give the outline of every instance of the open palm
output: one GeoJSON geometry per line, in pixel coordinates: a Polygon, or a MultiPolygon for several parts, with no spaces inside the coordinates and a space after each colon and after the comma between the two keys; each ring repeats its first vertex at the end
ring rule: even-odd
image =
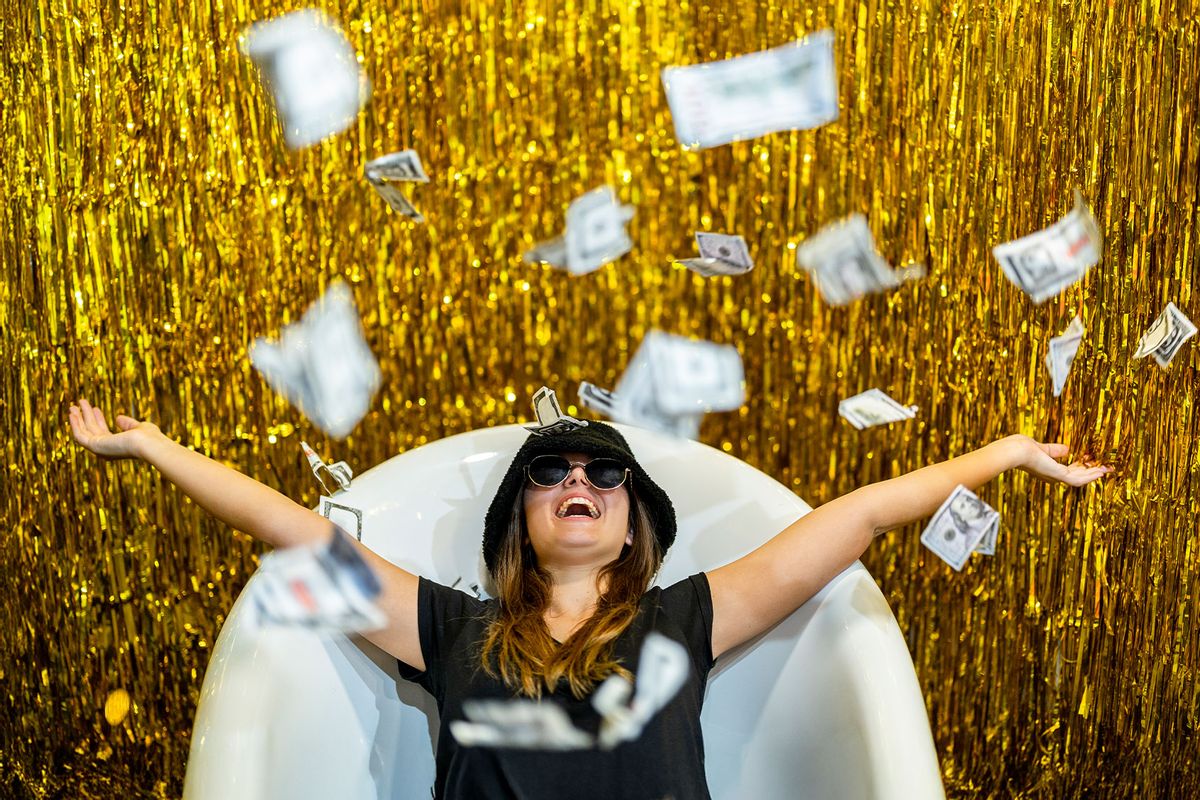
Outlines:
{"type": "Polygon", "coordinates": [[[138,457],[140,444],[147,434],[160,430],[153,423],[140,421],[125,415],[118,415],[115,421],[119,430],[115,432],[110,429],[104,414],[100,409],[94,407],[85,399],[80,398],[78,405],[72,404],[69,411],[69,422],[74,439],[88,450],[105,459],[117,459],[138,457]]]}
{"type": "Polygon", "coordinates": [[[1076,487],[1084,486],[1112,472],[1113,467],[1084,460],[1077,460],[1069,464],[1061,464],[1060,459],[1065,458],[1069,450],[1066,444],[1058,443],[1040,443],[1028,437],[1020,437],[1026,441],[1026,457],[1022,469],[1046,481],[1062,483],[1076,487]]]}

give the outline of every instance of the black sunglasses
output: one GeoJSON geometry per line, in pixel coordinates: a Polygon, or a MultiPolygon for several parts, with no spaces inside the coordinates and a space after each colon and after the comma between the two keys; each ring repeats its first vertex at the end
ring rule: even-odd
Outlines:
{"type": "Polygon", "coordinates": [[[585,464],[581,462],[571,462],[563,456],[549,454],[536,456],[526,466],[525,471],[528,478],[533,484],[546,488],[555,487],[563,482],[575,466],[582,466],[587,480],[594,488],[602,490],[613,490],[623,485],[630,471],[624,464],[612,458],[597,458],[585,464]]]}

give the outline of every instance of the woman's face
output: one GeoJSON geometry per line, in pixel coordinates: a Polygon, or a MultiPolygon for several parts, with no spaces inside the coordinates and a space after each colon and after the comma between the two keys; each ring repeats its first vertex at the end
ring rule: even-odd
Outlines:
{"type": "Polygon", "coordinates": [[[581,453],[560,453],[574,465],[563,482],[553,487],[541,487],[526,479],[523,500],[529,538],[541,566],[604,566],[619,557],[624,546],[633,543],[629,525],[630,505],[628,481],[615,489],[601,491],[590,484],[581,465],[591,462],[592,457],[581,453]]]}

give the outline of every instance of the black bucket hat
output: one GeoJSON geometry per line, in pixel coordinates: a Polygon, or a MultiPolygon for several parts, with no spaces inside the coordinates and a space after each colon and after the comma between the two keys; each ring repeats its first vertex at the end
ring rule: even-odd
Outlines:
{"type": "Polygon", "coordinates": [[[620,432],[605,423],[590,420],[586,426],[556,433],[532,434],[526,439],[510,465],[486,514],[483,541],[483,555],[489,573],[493,573],[501,542],[507,531],[514,505],[525,484],[525,466],[537,455],[572,452],[616,459],[629,467],[638,502],[644,507],[652,523],[661,549],[664,556],[676,537],[676,520],[673,506],[668,496],[649,476],[636,460],[627,442],[620,432]]]}

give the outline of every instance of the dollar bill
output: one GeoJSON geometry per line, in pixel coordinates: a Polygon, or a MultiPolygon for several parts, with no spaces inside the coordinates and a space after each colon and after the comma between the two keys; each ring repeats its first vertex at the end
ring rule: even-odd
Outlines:
{"type": "Polygon", "coordinates": [[[992,251],[1007,279],[1027,294],[1035,304],[1040,304],[1082,278],[1100,260],[1102,249],[1102,238],[1099,227],[1080,192],[1076,190],[1074,194],[1075,205],[1071,211],[1051,226],[1016,240],[995,246],[992,251]]]}
{"type": "Polygon", "coordinates": [[[679,262],[689,269],[705,277],[741,275],[752,270],[754,265],[744,238],[738,235],[703,232],[696,232],[695,236],[700,254],[698,258],[681,259],[679,262]]]}
{"type": "Polygon", "coordinates": [[[1196,335],[1197,327],[1170,301],[1159,316],[1141,338],[1134,356],[1137,360],[1151,354],[1160,367],[1167,368],[1178,351],[1186,341],[1196,335]]]}
{"type": "Polygon", "coordinates": [[[338,279],[305,313],[301,320],[284,327],[277,343],[261,337],[255,341],[249,352],[251,362],[272,388],[298,407],[315,424],[334,438],[343,438],[351,432],[367,411],[381,380],[380,370],[364,338],[350,289],[338,279]]]}
{"type": "Polygon", "coordinates": [[[921,536],[921,542],[955,570],[960,571],[970,556],[981,543],[990,544],[991,552],[995,551],[995,539],[999,524],[999,514],[960,483],[933,516],[921,536]]]}
{"type": "Polygon", "coordinates": [[[256,64],[273,99],[287,146],[294,149],[307,147],[350,126],[370,94],[370,83],[360,69],[354,49],[344,35],[327,15],[312,8],[293,12],[249,26],[244,33],[242,51],[256,64]]]}
{"type": "Polygon", "coordinates": [[[364,168],[366,178],[387,181],[415,182],[428,183],[429,178],[423,167],[419,156],[415,150],[407,149],[379,157],[367,163],[364,168]]]}
{"type": "Polygon", "coordinates": [[[450,721],[451,734],[460,746],[556,751],[593,748],[595,737],[574,725],[565,709],[550,700],[536,700],[521,698],[509,700],[465,700],[462,707],[466,720],[450,721]]]}
{"type": "Polygon", "coordinates": [[[1051,338],[1045,362],[1052,378],[1054,397],[1060,396],[1064,388],[1073,361],[1080,347],[1085,331],[1080,317],[1076,316],[1061,335],[1051,338]]]}
{"type": "Polygon", "coordinates": [[[797,246],[796,255],[798,265],[811,275],[823,299],[832,305],[839,306],[849,303],[867,294],[895,288],[905,281],[921,277],[925,270],[919,265],[910,265],[899,271],[893,269],[879,253],[865,217],[860,214],[853,214],[845,219],[829,224],[797,246]]]}
{"type": "Polygon", "coordinates": [[[533,402],[537,423],[523,426],[535,435],[553,435],[581,428],[587,426],[587,421],[577,419],[562,413],[555,392],[544,385],[534,395],[533,402]]]}
{"type": "Polygon", "coordinates": [[[665,68],[661,75],[675,127],[676,138],[685,148],[709,148],[778,131],[815,128],[838,118],[838,92],[832,30],[823,30],[786,45],[721,61],[695,65],[665,68]]]}
{"type": "Polygon", "coordinates": [[[386,155],[368,162],[364,169],[364,174],[369,183],[394,211],[416,222],[424,222],[425,218],[415,207],[393,182],[420,182],[427,183],[429,179],[416,152],[410,149],[386,155]]]}
{"type": "Polygon", "coordinates": [[[345,461],[341,461],[327,465],[306,442],[302,441],[301,446],[310,468],[323,490],[330,495],[337,494],[350,488],[353,475],[353,471],[345,461]],[[331,490],[325,479],[324,475],[328,475],[333,484],[336,488],[331,490]]]}
{"type": "Polygon", "coordinates": [[[686,682],[689,672],[689,659],[686,649],[679,643],[653,630],[647,635],[640,652],[635,674],[635,692],[626,679],[618,675],[611,676],[593,693],[592,704],[602,718],[598,742],[601,749],[609,749],[624,742],[637,740],[647,723],[675,697],[686,682]]]}
{"type": "Polygon", "coordinates": [[[253,624],[262,627],[279,626],[300,627],[323,632],[359,632],[380,629],[386,624],[386,617],[374,601],[383,590],[379,580],[342,530],[334,526],[333,536],[328,542],[280,549],[270,552],[261,559],[259,572],[252,586],[252,600],[255,611],[253,624]]]}
{"type": "Polygon", "coordinates": [[[632,242],[625,227],[633,215],[633,207],[619,203],[612,187],[603,186],[584,194],[572,202],[567,210],[565,232],[562,236],[539,243],[523,256],[527,263],[549,263],[557,267],[566,269],[573,274],[584,274],[592,272],[632,250],[632,242]]]}
{"type": "Polygon", "coordinates": [[[364,515],[362,510],[338,501],[331,497],[321,496],[319,500],[318,513],[352,536],[358,541],[362,540],[363,519],[364,515]]]}
{"type": "Polygon", "coordinates": [[[918,410],[918,406],[904,406],[879,389],[871,389],[838,402],[838,414],[859,430],[914,418],[918,410]]]}
{"type": "Polygon", "coordinates": [[[615,420],[620,413],[620,402],[618,397],[611,391],[595,385],[586,381],[582,381],[578,389],[578,397],[581,405],[597,413],[615,420]]]}
{"type": "Polygon", "coordinates": [[[622,375],[615,390],[610,391],[585,381],[579,387],[580,404],[615,421],[644,427],[684,438],[697,438],[702,417],[706,412],[734,410],[744,404],[744,368],[736,348],[652,331],[645,338],[622,375]]]}

